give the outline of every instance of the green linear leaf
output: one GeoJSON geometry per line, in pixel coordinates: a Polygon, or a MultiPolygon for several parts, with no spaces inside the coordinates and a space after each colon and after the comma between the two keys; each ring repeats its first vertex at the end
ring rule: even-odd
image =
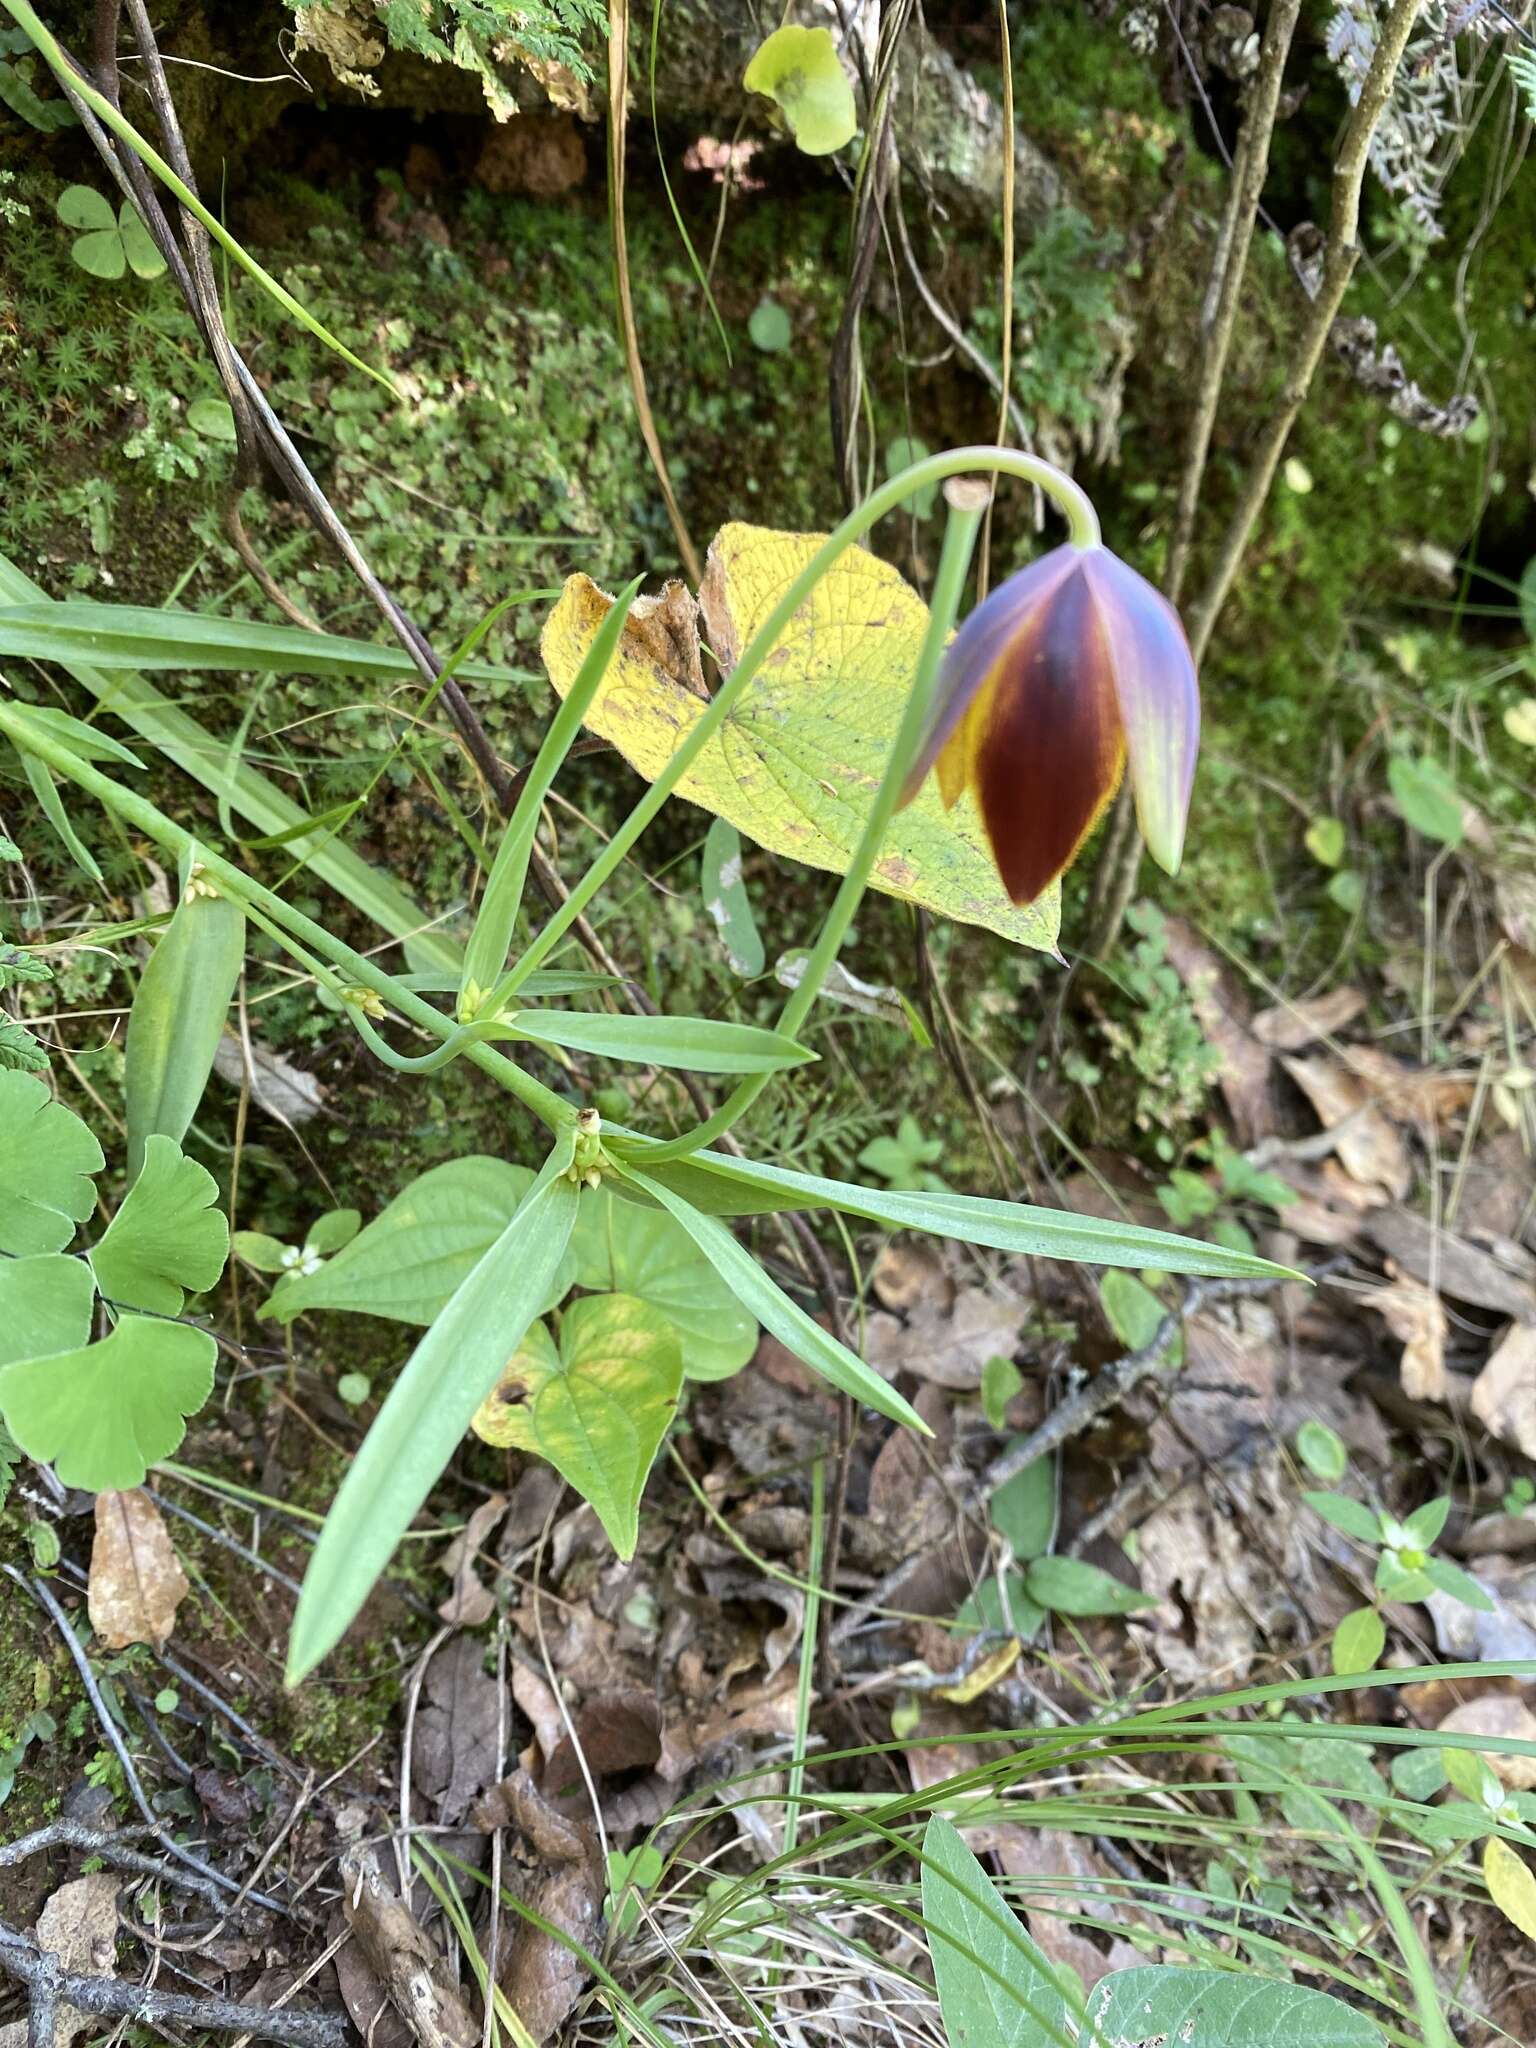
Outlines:
{"type": "Polygon", "coordinates": [[[775,1072],[812,1062],[819,1056],[797,1042],[766,1028],[708,1019],[665,1016],[633,1016],[591,1012],[524,1009],[509,1021],[517,1036],[611,1059],[705,1073],[748,1074],[775,1072]]]}
{"type": "Polygon", "coordinates": [[[195,1115],[210,1075],[244,957],[246,917],[239,906],[226,897],[208,894],[194,881],[163,932],[143,972],[131,1006],[125,1038],[125,1082],[129,1173],[139,1174],[147,1139],[156,1133],[180,1143],[195,1115]]]}
{"type": "MultiPolygon", "coordinates": [[[[417,667],[399,646],[260,621],[80,599],[0,605],[0,656],[86,662],[100,669],[246,671],[391,680],[420,677],[417,667]]],[[[533,672],[470,659],[455,672],[465,682],[533,680],[533,672]]]]}
{"type": "Polygon", "coordinates": [[[568,1129],[558,1139],[535,1182],[501,1235],[463,1281],[412,1353],[347,1471],[312,1556],[292,1627],[286,1681],[296,1685],[327,1654],[353,1620],[403,1535],[546,1301],[566,1251],[577,1208],[577,1184],[569,1178],[575,1133],[568,1129]]]}
{"type": "Polygon", "coordinates": [[[620,1169],[643,1192],[649,1194],[683,1226],[750,1314],[808,1365],[840,1391],[924,1435],[933,1434],[904,1398],[868,1365],[829,1334],[783,1292],[722,1223],[700,1213],[664,1187],[627,1167],[620,1169]]]}
{"type": "Polygon", "coordinates": [[[611,1139],[609,1150],[706,1214],[745,1214],[827,1207],[899,1229],[909,1229],[1003,1251],[1062,1260],[1222,1277],[1295,1278],[1290,1271],[1250,1254],[1136,1225],[1019,1204],[953,1194],[871,1189],[709,1151],[650,1167],[645,1154],[651,1141],[629,1134],[611,1139]]]}

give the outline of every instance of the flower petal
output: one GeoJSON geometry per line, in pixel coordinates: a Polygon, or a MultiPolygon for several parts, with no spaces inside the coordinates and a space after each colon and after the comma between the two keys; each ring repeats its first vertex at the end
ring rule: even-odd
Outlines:
{"type": "Polygon", "coordinates": [[[1106,549],[1096,548],[1083,552],[1083,577],[1092,594],[1109,657],[1140,830],[1151,856],[1170,874],[1177,870],[1181,856],[1199,739],[1200,707],[1194,660],[1177,613],[1152,585],[1106,549]]]}
{"type": "Polygon", "coordinates": [[[1110,648],[1093,592],[1081,571],[1087,551],[1076,551],[1046,599],[1034,605],[1000,656],[996,678],[978,705],[972,782],[1004,887],[1017,905],[1033,901],[1069,865],[1118,787],[1125,760],[1110,648]]]}
{"type": "MultiPolygon", "coordinates": [[[[1031,612],[1049,597],[1083,552],[1064,544],[1011,576],[966,618],[945,652],[926,735],[903,787],[901,801],[904,806],[912,800],[981,693],[992,681],[1008,641],[1021,629],[1031,612]]],[[[974,749],[961,740],[940,774],[941,790],[946,807],[950,807],[969,778],[974,749]],[[958,783],[955,779],[956,764],[963,760],[966,768],[958,783]]]]}

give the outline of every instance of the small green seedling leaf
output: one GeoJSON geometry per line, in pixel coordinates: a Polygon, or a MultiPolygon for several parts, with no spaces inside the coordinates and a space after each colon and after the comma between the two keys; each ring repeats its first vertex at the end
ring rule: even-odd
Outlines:
{"type": "Polygon", "coordinates": [[[725,819],[716,817],[707,832],[702,855],[702,888],[705,907],[716,927],[733,973],[748,980],[764,973],[765,951],[742,877],[742,852],[740,834],[725,819]]]}
{"type": "Polygon", "coordinates": [[[1400,1750],[1394,1757],[1389,1770],[1393,1789],[1406,1798],[1426,1801],[1442,1789],[1448,1781],[1444,1758],[1440,1751],[1427,1745],[1400,1750]]]}
{"type": "Polygon", "coordinates": [[[1049,1611],[1077,1617],[1133,1613],[1157,1606],[1156,1598],[1134,1588],[1084,1560],[1067,1557],[1038,1557],[1030,1563],[1024,1579],[1030,1599],[1049,1611]]]}
{"type": "Polygon", "coordinates": [[[164,1316],[180,1315],[187,1295],[202,1293],[215,1284],[223,1272],[229,1250],[228,1222],[216,1207],[219,1189],[212,1175],[196,1161],[186,1158],[173,1140],[155,1134],[146,1141],[143,1167],[90,1257],[99,1291],[110,1302],[164,1316]]]}
{"type": "Polygon", "coordinates": [[[592,1292],[632,1295],[660,1310],[677,1334],[681,1345],[684,1375],[706,1382],[728,1378],[748,1362],[757,1346],[759,1327],[686,1230],[668,1213],[617,1200],[606,1186],[583,1197],[570,1247],[576,1261],[575,1284],[592,1292]]]}
{"type": "Polygon", "coordinates": [[[360,1372],[351,1372],[341,1376],[337,1382],[337,1395],[349,1407],[361,1406],[369,1397],[371,1384],[369,1376],[360,1372]]]}
{"type": "Polygon", "coordinates": [[[180,1144],[197,1110],[212,1069],[244,957],[245,918],[238,904],[209,890],[194,871],[188,888],[144,969],[130,1011],[125,1040],[125,1088],[128,1134],[128,1172],[135,1177],[142,1166],[146,1139],[157,1133],[180,1144]]]}
{"type": "Polygon", "coordinates": [[[991,1497],[989,1512],[993,1527],[1006,1539],[1020,1564],[1043,1557],[1054,1537],[1057,1517],[1056,1461],[1048,1455],[1037,1458],[998,1487],[991,1497]]]}
{"type": "Polygon", "coordinates": [[[1431,1556],[1424,1561],[1423,1572],[1435,1588],[1476,1611],[1493,1613],[1496,1604],[1492,1596],[1473,1576],[1443,1557],[1431,1556]]]}
{"type": "Polygon", "coordinates": [[[185,1419],[203,1405],[212,1389],[216,1346],[208,1332],[184,1324],[125,1314],[106,1338],[64,1354],[34,1358],[0,1367],[0,1414],[15,1441],[33,1458],[52,1463],[61,1484],[93,1491],[126,1490],[142,1484],[149,1466],[173,1453],[185,1434],[185,1419]]]}
{"type": "Polygon", "coordinates": [[[1280,1981],[1262,1979],[1240,1966],[1229,1971],[1145,1965],[1115,1972],[1102,1980],[1089,1997],[1088,2015],[1099,2041],[1116,2044],[1177,2043],[1179,2048],[1275,2048],[1278,2043],[1304,2044],[1304,2048],[1386,2048],[1384,2035],[1366,2016],[1333,1996],[1280,1981]]]}
{"type": "Polygon", "coordinates": [[[1005,1427],[1007,1406],[1024,1385],[1023,1374],[1010,1358],[995,1353],[985,1361],[982,1371],[981,1396],[984,1415],[990,1428],[1000,1431],[1005,1427]]]}
{"type": "Polygon", "coordinates": [[[296,1263],[296,1249],[265,1233],[243,1230],[233,1233],[230,1250],[247,1265],[260,1272],[275,1275],[283,1273],[296,1263]]]}
{"type": "Polygon", "coordinates": [[[1349,1461],[1346,1447],[1337,1432],[1328,1425],[1313,1418],[1301,1423],[1295,1438],[1295,1447],[1299,1459],[1314,1476],[1334,1486],[1347,1475],[1349,1461]]]}
{"type": "Polygon", "coordinates": [[[779,106],[799,148],[808,155],[825,155],[837,151],[853,138],[857,125],[853,93],[829,28],[786,25],[771,33],[754,54],[743,75],[746,89],[768,96],[779,106]]]}
{"type": "Polygon", "coordinates": [[[1131,1273],[1113,1270],[1103,1275],[1099,1284],[1100,1302],[1112,1332],[1128,1352],[1141,1351],[1151,1343],[1168,1312],[1166,1305],[1142,1282],[1131,1273]]]}
{"type": "Polygon", "coordinates": [[[236,444],[238,438],[233,412],[226,400],[204,397],[193,401],[187,408],[187,424],[196,432],[207,439],[230,445],[236,444]]]}
{"type": "Polygon", "coordinates": [[[1033,1640],[1044,1622],[1045,1610],[1028,1597],[1023,1571],[1013,1570],[1000,1577],[994,1573],[984,1578],[957,1611],[956,1621],[959,1627],[1019,1638],[1025,1641],[1033,1640]]]}
{"type": "Polygon", "coordinates": [[[327,1212],[318,1217],[305,1236],[304,1250],[323,1257],[333,1256],[351,1242],[359,1233],[362,1219],[359,1211],[349,1208],[327,1212]]]}
{"type": "Polygon", "coordinates": [[[1374,1510],[1347,1496],[1335,1493],[1309,1490],[1302,1497],[1310,1507],[1332,1526],[1358,1541],[1373,1546],[1380,1545],[1383,1540],[1380,1518],[1374,1510]]]}
{"type": "Polygon", "coordinates": [[[83,1261],[56,1252],[0,1261],[0,1367],[27,1358],[53,1355],[82,1348],[90,1338],[95,1291],[89,1268],[83,1261]]]}
{"type": "Polygon", "coordinates": [[[653,1844],[643,1844],[632,1851],[610,1851],[607,1860],[608,1893],[604,1901],[603,1911],[611,1933],[621,1939],[633,1931],[641,1918],[641,1895],[652,1891],[663,1873],[665,1859],[653,1844]]]}
{"type": "MultiPolygon", "coordinates": [[[[470,1155],[428,1171],[408,1186],[369,1224],[315,1269],[286,1272],[262,1308],[262,1314],[286,1323],[302,1312],[324,1309],[367,1314],[422,1326],[432,1323],[508,1225],[534,1180],[531,1171],[488,1156],[470,1155]]],[[[567,1259],[556,1275],[556,1291],[537,1306],[541,1314],[571,1285],[575,1263],[567,1259]]]]}
{"type": "Polygon", "coordinates": [[[681,1347],[676,1331],[660,1310],[634,1296],[615,1294],[582,1297],[561,1316],[558,1344],[542,1323],[533,1323],[496,1386],[474,1415],[473,1429],[484,1441],[545,1458],[593,1508],[621,1559],[632,1558],[638,1537],[638,1508],[649,1471],[675,1413],[683,1375],[681,1347]]]}
{"type": "Polygon", "coordinates": [[[1331,869],[1337,869],[1343,857],[1346,844],[1345,827],[1339,819],[1329,816],[1320,816],[1312,821],[1305,834],[1306,849],[1318,863],[1331,869]]]}
{"type": "Polygon", "coordinates": [[[1434,843],[1453,848],[1461,843],[1464,831],[1464,804],[1448,771],[1431,756],[1395,755],[1388,764],[1388,780],[1393,798],[1407,825],[1434,843]]]}
{"type": "Polygon", "coordinates": [[[1385,1645],[1385,1625],[1379,1612],[1373,1607],[1363,1607],[1345,1616],[1334,1630],[1331,1646],[1332,1671],[1339,1675],[1352,1675],[1370,1671],[1378,1664],[1385,1645]]]}
{"type": "MultiPolygon", "coordinates": [[[[884,458],[887,478],[894,477],[906,469],[928,458],[932,452],[928,445],[920,439],[903,435],[895,438],[887,445],[884,458]]],[[[900,510],[920,519],[928,517],[937,502],[939,491],[938,484],[928,483],[901,501],[900,510]]]]}
{"type": "Polygon", "coordinates": [[[1451,1503],[1449,1497],[1442,1497],[1423,1504],[1406,1518],[1403,1527],[1413,1544],[1426,1550],[1435,1543],[1443,1532],[1450,1513],[1451,1503]]]}
{"type": "Polygon", "coordinates": [[[76,1228],[95,1208],[95,1191],[89,1178],[105,1164],[99,1143],[83,1121],[65,1106],[54,1101],[47,1086],[30,1074],[0,1070],[0,1252],[21,1256],[62,1251],[74,1236],[76,1228]]]}
{"type": "Polygon", "coordinates": [[[756,348],[765,353],[775,354],[785,352],[792,346],[793,328],[789,313],[781,303],[769,297],[763,297],[753,311],[748,322],[749,337],[756,348]]]}
{"type": "Polygon", "coordinates": [[[1328,883],[1326,893],[1330,901],[1344,914],[1352,917],[1358,914],[1364,904],[1364,883],[1359,873],[1352,869],[1344,869],[1334,874],[1328,883]]]}
{"type": "Polygon", "coordinates": [[[1490,1790],[1493,1804],[1497,1804],[1501,1795],[1499,1783],[1480,1754],[1469,1749],[1458,1747],[1438,1751],[1446,1779],[1456,1791],[1479,1807],[1488,1808],[1490,1790]]]}
{"type": "Polygon", "coordinates": [[[1069,2041],[1068,2004],[1055,1971],[951,1823],[937,1814],[928,1823],[923,1837],[921,1885],[922,1923],[927,1932],[942,2018],[951,2048],[1040,2048],[1069,2041]]]}

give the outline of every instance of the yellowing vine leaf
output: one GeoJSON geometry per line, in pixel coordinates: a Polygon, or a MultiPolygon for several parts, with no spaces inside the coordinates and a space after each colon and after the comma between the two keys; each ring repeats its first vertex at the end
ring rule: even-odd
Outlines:
{"type": "MultiPolygon", "coordinates": [[[[769,852],[839,873],[848,867],[910,686],[928,620],[927,607],[893,567],[853,547],[819,583],[722,726],[678,784],[677,794],[728,821],[769,852]]],[[[697,607],[680,585],[632,607],[611,674],[585,721],[649,781],[655,779],[706,707],[699,658],[700,633],[726,673],[825,536],[791,534],[734,523],[722,528],[711,547],[697,607]]],[[[1054,887],[1033,904],[1016,909],[1004,894],[970,794],[946,814],[932,782],[894,821],[871,877],[874,886],[951,919],[983,926],[1020,945],[1053,952],[1059,927],[1059,894],[1054,887]]],[[[541,651],[556,691],[564,697],[613,602],[585,574],[571,577],[545,626],[541,651]]]]}
{"type": "Polygon", "coordinates": [[[1527,1864],[1501,1837],[1490,1835],[1484,1844],[1483,1863],[1484,1878],[1491,1898],[1508,1920],[1531,1939],[1536,1942],[1536,1880],[1527,1864]]]}

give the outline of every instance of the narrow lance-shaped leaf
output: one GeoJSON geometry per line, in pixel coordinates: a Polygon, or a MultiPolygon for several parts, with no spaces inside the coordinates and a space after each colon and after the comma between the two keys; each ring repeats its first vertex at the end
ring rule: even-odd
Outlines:
{"type": "Polygon", "coordinates": [[[779,1071],[815,1060],[817,1055],[801,1044],[766,1028],[710,1019],[531,1009],[519,1012],[508,1028],[517,1036],[615,1060],[682,1069],[698,1073],[751,1074],[779,1071]]]}
{"type": "Polygon", "coordinates": [[[908,1402],[868,1365],[829,1334],[783,1292],[721,1222],[696,1211],[669,1190],[626,1167],[622,1174],[672,1215],[691,1236],[749,1313],[811,1368],[840,1391],[925,1435],[932,1434],[908,1402]]]}
{"type": "Polygon", "coordinates": [[[609,666],[642,578],[636,578],[620,595],[584,659],[569,693],[556,711],[525,782],[495,858],[466,950],[458,1007],[460,1021],[470,1021],[501,978],[506,967],[541,809],[556,775],[581,729],[583,718],[609,666]]]}
{"type": "Polygon", "coordinates": [[[211,1072],[244,956],[245,918],[239,906],[194,880],[146,964],[130,1011],[125,1044],[125,1089],[128,1131],[128,1168],[135,1176],[143,1162],[145,1141],[155,1133],[180,1143],[195,1114],[211,1072]]]}
{"type": "MultiPolygon", "coordinates": [[[[75,599],[0,606],[0,655],[88,663],[99,669],[249,671],[391,680],[414,678],[420,673],[402,647],[258,621],[75,599]]],[[[532,679],[531,672],[473,660],[459,664],[458,677],[469,683],[532,679]]]]}
{"type": "Polygon", "coordinates": [[[742,848],[740,834],[725,818],[715,817],[707,832],[702,857],[702,888],[705,907],[718,932],[732,971],[743,978],[755,978],[765,970],[765,951],[742,876],[742,848]]]}
{"type": "Polygon", "coordinates": [[[567,1248],[577,1208],[577,1185],[568,1175],[574,1152],[574,1132],[566,1130],[501,1236],[467,1276],[415,1349],[381,1408],[336,1496],[307,1571],[289,1646],[287,1683],[296,1684],[327,1654],[357,1614],[375,1581],[543,1305],[567,1248]]]}
{"type": "MultiPolygon", "coordinates": [[[[210,790],[265,833],[304,827],[308,814],[283,791],[243,760],[238,749],[215,739],[178,706],[132,669],[104,670],[75,655],[57,655],[74,680],[184,772],[210,790]]],[[[429,929],[428,917],[390,878],[372,867],[342,841],[314,829],[298,849],[310,870],[390,934],[405,941],[408,957],[418,966],[457,964],[458,949],[443,933],[429,929]]],[[[52,599],[6,555],[0,551],[0,623],[8,616],[4,606],[36,605],[42,614],[56,614],[67,607],[52,599]]]]}
{"type": "Polygon", "coordinates": [[[610,1151],[704,1213],[719,1215],[830,1208],[899,1229],[910,1229],[991,1249],[1062,1260],[1222,1277],[1296,1277],[1288,1270],[1250,1254],[1142,1226],[1025,1205],[953,1194],[871,1189],[701,1149],[684,1159],[648,1164],[646,1139],[626,1135],[610,1140],[610,1151]]]}
{"type": "Polygon", "coordinates": [[[23,770],[48,822],[83,873],[92,881],[99,884],[102,880],[101,871],[94,857],[76,833],[48,766],[34,756],[23,751],[21,757],[23,770]]]}

